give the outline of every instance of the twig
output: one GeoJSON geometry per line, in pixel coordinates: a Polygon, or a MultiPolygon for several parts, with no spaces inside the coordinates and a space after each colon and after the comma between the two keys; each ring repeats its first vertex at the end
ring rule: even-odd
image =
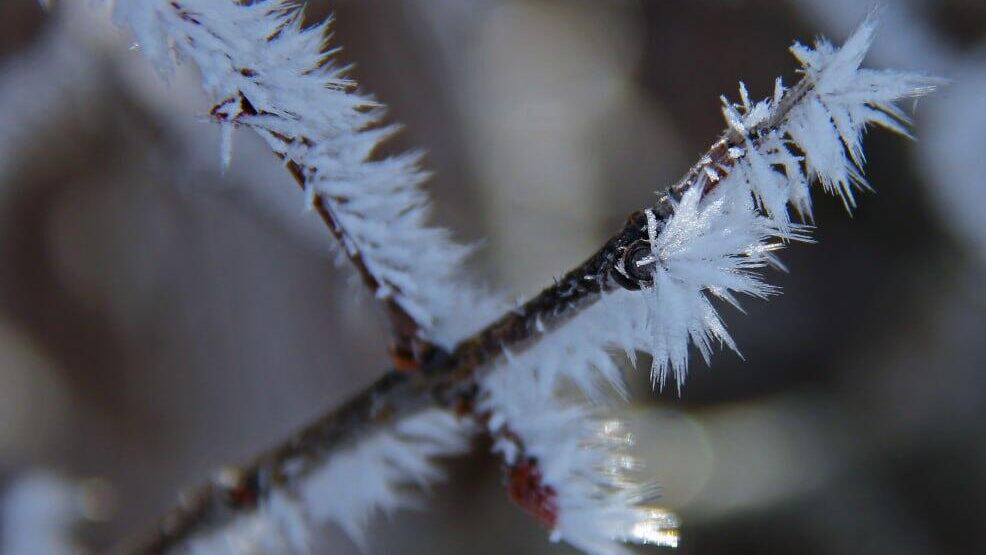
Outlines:
{"type": "MultiPolygon", "coordinates": [[[[424,354],[431,350],[432,344],[418,337],[419,325],[413,317],[391,295],[382,299],[393,333],[393,343],[391,347],[391,356],[396,367],[412,369],[419,365],[424,354]]],[[[371,295],[376,296],[384,287],[368,268],[359,249],[344,247],[354,243],[329,206],[318,193],[314,192],[310,199],[311,204],[342,249],[371,295]]],[[[214,106],[210,111],[210,115],[218,121],[237,121],[238,116],[230,117],[222,110],[230,104],[238,105],[241,114],[255,116],[265,114],[256,109],[250,99],[241,92],[237,98],[228,98],[214,106]]],[[[307,191],[310,186],[307,182],[306,174],[314,173],[310,169],[280,153],[275,153],[285,164],[286,168],[303,191],[307,191]]],[[[290,137],[277,134],[277,138],[287,146],[296,142],[310,143],[305,137],[290,137]]],[[[386,287],[399,291],[400,287],[388,283],[386,287]]]]}
{"type": "Polygon", "coordinates": [[[180,504],[160,519],[156,526],[143,536],[117,547],[110,553],[138,555],[163,554],[195,534],[227,522],[236,516],[255,509],[276,488],[289,488],[320,462],[368,430],[389,423],[432,405],[430,382],[419,375],[395,370],[388,373],[341,405],[325,414],[287,439],[244,465],[222,469],[211,483],[181,496],[180,504]]]}
{"type": "MultiPolygon", "coordinates": [[[[451,358],[455,363],[453,381],[471,379],[477,370],[500,355],[505,348],[517,350],[536,340],[537,336],[563,323],[597,300],[601,294],[621,287],[632,290],[639,289],[646,281],[646,277],[633,275],[629,270],[635,266],[633,257],[650,253],[650,248],[639,250],[634,246],[647,241],[647,223],[644,210],[630,213],[624,226],[583,263],[518,308],[508,313],[473,336],[462,341],[455,348],[451,358]]],[[[739,147],[749,140],[757,144],[761,134],[779,125],[791,109],[811,90],[812,82],[804,78],[787,91],[772,115],[746,134],[730,129],[724,132],[679,181],[670,187],[650,209],[659,220],[665,220],[672,214],[675,201],[686,191],[697,184],[705,183],[705,195],[712,190],[736,161],[730,157],[730,149],[739,147]],[[714,180],[708,179],[709,171],[718,177],[714,180]]]]}
{"type": "MultiPolygon", "coordinates": [[[[390,348],[391,361],[398,370],[415,370],[437,346],[419,337],[419,326],[415,320],[391,295],[382,301],[392,329],[393,342],[390,348]]],[[[312,196],[312,206],[340,245],[346,244],[346,232],[320,195],[317,193],[312,196]]],[[[342,248],[343,250],[371,294],[375,294],[381,289],[381,285],[375,276],[368,269],[359,250],[342,248]]],[[[305,172],[303,167],[293,160],[285,160],[285,166],[303,191],[306,187],[305,172]]]]}
{"type": "MultiPolygon", "coordinates": [[[[215,481],[183,497],[182,503],[161,519],[156,527],[144,537],[112,552],[119,555],[159,555],[196,534],[256,508],[275,488],[290,487],[321,461],[373,428],[390,423],[430,406],[453,408],[462,413],[472,412],[471,405],[481,379],[505,349],[523,350],[600,298],[603,293],[620,287],[638,290],[645,281],[626,271],[638,251],[634,245],[647,239],[646,216],[643,210],[631,213],[625,225],[592,256],[530,300],[457,345],[450,353],[430,344],[427,356],[420,359],[417,371],[392,370],[338,408],[333,409],[279,445],[245,465],[224,470],[215,481]]],[[[744,134],[732,129],[725,131],[693,167],[660,198],[650,210],[661,220],[672,215],[675,201],[690,188],[703,183],[709,193],[735,162],[728,151],[749,141],[757,141],[760,134],[777,126],[792,108],[813,86],[806,78],[787,91],[772,116],[744,134]],[[710,170],[720,177],[715,180],[706,179],[710,170]]],[[[337,239],[341,232],[328,208],[316,197],[315,208],[337,239]]],[[[387,305],[396,328],[406,314],[395,302],[387,305]]],[[[296,163],[288,160],[287,167],[302,186],[305,174],[296,163]]],[[[373,288],[372,274],[360,272],[369,287],[373,288]]],[[[359,256],[350,258],[359,270],[359,256]]]]}

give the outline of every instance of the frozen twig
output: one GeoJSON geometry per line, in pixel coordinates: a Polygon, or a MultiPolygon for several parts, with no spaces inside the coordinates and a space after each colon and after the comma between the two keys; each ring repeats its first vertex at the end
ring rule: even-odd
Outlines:
{"type": "Polygon", "coordinates": [[[304,29],[292,3],[142,2],[120,0],[118,13],[134,30],[146,53],[166,68],[173,53],[192,59],[201,69],[205,89],[217,99],[209,114],[226,129],[225,161],[232,126],[246,126],[259,133],[286,164],[371,290],[385,302],[398,338],[394,369],[361,394],[250,463],[224,471],[214,482],[191,495],[147,537],[120,551],[129,555],[160,553],[180,545],[230,541],[226,531],[268,547],[271,540],[299,551],[308,543],[304,522],[337,522],[358,537],[359,527],[326,489],[350,487],[352,460],[370,461],[385,477],[381,491],[365,491],[347,506],[361,506],[360,514],[395,506],[395,487],[410,481],[426,482],[436,477],[428,459],[463,449],[454,425],[428,411],[432,405],[474,415],[497,439],[497,449],[511,469],[511,494],[560,538],[592,554],[623,554],[622,542],[673,544],[673,518],[644,505],[647,489],[626,480],[615,429],[578,406],[561,402],[554,395],[563,380],[573,381],[592,397],[601,382],[622,391],[622,376],[609,354],[614,349],[651,353],[653,382],[663,385],[670,374],[683,384],[691,345],[708,361],[715,343],[736,348],[709,298],[716,297],[738,306],[737,294],[763,298],[776,292],[757,272],[766,265],[780,265],[772,252],[792,241],[809,239],[806,227],[791,221],[790,209],[810,219],[812,180],[841,197],[847,208],[855,206],[854,190],[867,186],[862,174],[861,136],[867,125],[877,124],[905,134],[906,117],[893,102],[929,93],[940,81],[914,74],[860,69],[876,24],[868,19],[840,49],[821,39],[814,47],[792,46],[805,76],[789,90],[778,80],[773,97],[753,103],[741,84],[739,104],[723,103],[727,129],[691,169],[650,207],[630,214],[625,225],[592,256],[535,297],[469,336],[477,293],[458,281],[458,266],[467,250],[450,242],[442,231],[424,226],[426,200],[418,187],[423,178],[415,155],[379,160],[371,152],[392,129],[379,127],[380,105],[352,92],[353,85],[322,51],[324,26],[304,29]]]}
{"type": "MultiPolygon", "coordinates": [[[[370,386],[339,406],[334,408],[288,438],[245,464],[223,468],[209,484],[182,495],[180,505],[161,518],[156,526],[145,534],[119,545],[113,552],[121,554],[163,554],[198,534],[221,528],[233,520],[265,506],[277,491],[297,491],[301,482],[311,477],[328,459],[353,446],[356,440],[390,428],[434,406],[431,381],[419,375],[395,370],[387,373],[370,386]]],[[[328,497],[339,495],[338,491],[321,492],[328,497]]]]}
{"type": "Polygon", "coordinates": [[[119,0],[115,5],[116,20],[132,29],[142,51],[166,74],[176,59],[194,61],[201,73],[203,87],[214,102],[208,115],[223,127],[222,162],[231,162],[233,128],[250,128],[264,139],[305,192],[307,205],[315,210],[333,234],[341,250],[372,295],[385,307],[394,335],[393,353],[395,366],[415,368],[437,348],[449,349],[457,339],[482,324],[488,300],[462,285],[461,262],[471,249],[452,241],[445,230],[427,225],[429,202],[420,185],[429,177],[420,167],[417,152],[385,157],[375,154],[377,147],[398,129],[382,123],[386,111],[379,102],[356,91],[356,85],[346,74],[348,68],[335,65],[333,51],[326,49],[327,22],[305,28],[300,4],[285,1],[237,2],[119,0]]]}

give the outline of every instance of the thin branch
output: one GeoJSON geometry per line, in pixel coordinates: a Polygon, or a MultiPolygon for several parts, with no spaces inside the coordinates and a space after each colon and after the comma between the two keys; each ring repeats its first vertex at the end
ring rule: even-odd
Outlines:
{"type": "MultiPolygon", "coordinates": [[[[306,175],[315,174],[312,170],[281,153],[275,152],[300,188],[311,195],[310,200],[312,207],[318,214],[360,277],[361,281],[372,295],[381,299],[391,326],[394,337],[391,349],[391,356],[397,368],[415,369],[425,354],[433,348],[432,344],[418,337],[419,326],[416,320],[398,303],[393,295],[381,298],[378,293],[385,288],[367,266],[360,249],[346,247],[356,244],[319,192],[309,191],[306,175]]],[[[249,99],[241,92],[237,99],[229,98],[215,105],[210,111],[210,115],[218,121],[237,121],[239,116],[230,117],[222,110],[232,102],[239,106],[240,113],[251,116],[268,115],[257,110],[249,99]]],[[[308,145],[308,139],[283,136],[278,137],[286,146],[298,142],[308,145]]],[[[388,283],[386,288],[400,292],[400,287],[388,283]]]]}
{"type": "MultiPolygon", "coordinates": [[[[390,351],[392,363],[398,370],[414,370],[437,347],[419,336],[419,326],[413,317],[397,302],[392,295],[382,300],[394,336],[390,351]]],[[[323,200],[320,194],[316,193],[311,198],[312,207],[340,245],[347,245],[346,231],[340,224],[329,206],[323,200]]],[[[356,249],[342,248],[359,275],[362,282],[374,296],[382,287],[378,280],[368,269],[360,251],[356,249]]],[[[302,190],[306,190],[305,172],[304,167],[292,160],[285,160],[285,166],[302,190]]],[[[278,155],[283,160],[284,156],[278,155]]]]}
{"type": "MultiPolygon", "coordinates": [[[[254,510],[276,488],[289,488],[315,466],[371,429],[397,421],[432,405],[456,410],[461,414],[471,413],[479,382],[505,350],[519,351],[529,347],[600,298],[603,293],[619,288],[639,289],[645,281],[626,271],[638,251],[633,245],[648,238],[645,211],[632,212],[624,226],[587,260],[527,302],[460,343],[449,353],[433,345],[416,372],[393,370],[337,408],[332,409],[305,428],[245,465],[225,469],[215,481],[183,497],[182,504],[163,517],[148,534],[111,552],[118,555],[160,555],[199,532],[219,526],[238,515],[254,510]]],[[[812,84],[806,77],[786,92],[772,116],[744,134],[732,129],[725,131],[696,164],[649,209],[660,219],[671,216],[676,199],[692,187],[702,183],[708,193],[735,162],[729,151],[779,125],[793,106],[810,91],[812,84]],[[708,172],[715,172],[720,178],[710,181],[708,172]]],[[[316,196],[315,207],[334,235],[338,233],[330,210],[316,196]]],[[[287,161],[288,169],[302,185],[304,174],[296,163],[287,161]]],[[[373,276],[361,272],[365,281],[373,276]]],[[[353,263],[360,268],[358,256],[353,263]]]]}
{"type": "Polygon", "coordinates": [[[386,373],[374,383],[339,406],[326,413],[282,442],[245,464],[223,468],[213,481],[193,491],[181,495],[180,504],[162,517],[154,527],[145,534],[114,549],[111,553],[123,555],[141,555],[162,554],[196,534],[224,524],[241,514],[254,510],[275,488],[290,488],[322,461],[374,428],[380,427],[433,405],[430,382],[418,375],[395,370],[386,373]]]}
{"type": "MultiPolygon", "coordinates": [[[[647,241],[647,222],[644,209],[630,213],[624,226],[582,264],[568,272],[554,284],[473,336],[461,341],[450,357],[457,364],[453,377],[454,381],[475,379],[476,370],[500,356],[504,349],[519,350],[536,341],[538,336],[562,324],[599,299],[600,295],[620,287],[635,290],[646,283],[647,277],[633,275],[635,257],[650,252],[649,248],[641,250],[635,246],[647,241]]],[[[704,183],[704,194],[708,194],[736,162],[730,155],[730,150],[741,146],[749,140],[756,143],[760,135],[778,126],[793,108],[811,89],[813,85],[808,78],[804,78],[788,90],[771,116],[745,134],[733,129],[726,130],[699,159],[684,176],[667,190],[650,209],[659,220],[665,220],[672,214],[675,201],[694,185],[704,183]],[[708,179],[714,173],[716,179],[708,179]]]]}
{"type": "MultiPolygon", "coordinates": [[[[317,146],[316,138],[278,128],[268,127],[265,118],[282,122],[289,120],[283,114],[290,111],[281,106],[266,106],[240,90],[233,94],[223,98],[210,109],[210,115],[215,121],[228,125],[249,125],[269,142],[297,183],[308,195],[312,208],[317,212],[336,240],[371,294],[382,301],[394,335],[391,354],[395,367],[409,370],[417,368],[433,347],[432,342],[421,337],[422,324],[397,299],[403,292],[401,286],[373,272],[364,257],[363,248],[351,229],[347,229],[333,207],[347,203],[351,199],[333,194],[327,199],[317,188],[315,176],[322,175],[317,168],[287,154],[300,148],[311,150],[317,146]],[[259,124],[250,124],[251,117],[266,122],[259,124]]],[[[170,2],[170,9],[185,24],[221,44],[225,39],[199,20],[199,15],[177,2],[170,2]]],[[[286,29],[300,24],[303,9],[300,5],[286,4],[273,8],[272,13],[283,11],[280,28],[266,39],[268,43],[273,41],[286,29]]],[[[337,77],[320,84],[326,90],[332,89],[343,94],[351,94],[356,84],[337,77]]],[[[332,55],[322,54],[314,67],[305,69],[304,75],[315,74],[328,69],[332,59],[332,55]]],[[[258,69],[240,66],[237,70],[239,77],[249,80],[258,77],[258,69]]],[[[349,108],[356,112],[369,113],[377,109],[374,102],[364,99],[361,105],[349,108]]],[[[380,121],[370,120],[364,128],[351,130],[354,136],[380,126],[380,121]]],[[[375,162],[373,154],[362,163],[375,162]]]]}

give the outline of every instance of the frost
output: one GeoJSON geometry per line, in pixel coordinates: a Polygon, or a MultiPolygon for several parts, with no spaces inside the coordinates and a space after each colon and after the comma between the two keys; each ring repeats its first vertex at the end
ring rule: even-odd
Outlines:
{"type": "Polygon", "coordinates": [[[230,163],[233,126],[250,128],[264,138],[274,152],[303,168],[308,207],[317,194],[339,226],[344,248],[351,254],[358,253],[381,289],[373,293],[388,294],[417,321],[427,338],[447,348],[494,317],[500,305],[479,289],[470,288],[461,274],[462,262],[472,249],[452,241],[446,230],[428,226],[430,203],[421,186],[430,176],[420,168],[420,153],[408,153],[380,159],[373,155],[378,146],[396,132],[399,127],[380,124],[386,109],[375,99],[355,92],[356,85],[332,59],[334,51],[325,49],[328,22],[303,29],[298,3],[287,0],[268,0],[246,4],[208,0],[117,0],[114,18],[132,30],[141,51],[167,76],[176,61],[189,60],[199,68],[203,87],[215,103],[210,116],[224,126],[220,160],[223,165],[230,163]]]}
{"type": "Polygon", "coordinates": [[[469,449],[469,426],[447,412],[434,410],[397,423],[393,432],[368,440],[362,441],[350,451],[334,457],[320,470],[311,475],[302,491],[302,496],[312,518],[317,521],[330,521],[338,524],[361,545],[367,543],[363,532],[370,517],[377,511],[388,513],[400,508],[412,508],[418,504],[407,488],[412,485],[422,489],[444,478],[443,472],[433,462],[434,458],[463,453],[469,449]]]}
{"type": "Polygon", "coordinates": [[[647,539],[635,534],[635,527],[649,520],[640,505],[654,495],[651,485],[635,483],[629,473],[637,464],[629,454],[631,438],[617,421],[605,419],[602,412],[589,406],[559,399],[548,392],[551,377],[538,373],[535,368],[509,363],[490,374],[482,383],[485,395],[480,402],[479,409],[491,414],[489,430],[500,438],[494,446],[511,466],[522,463],[516,459],[521,453],[536,465],[541,484],[550,490],[552,506],[555,510],[551,536],[553,541],[564,541],[586,552],[601,555],[619,555],[631,553],[621,542],[648,543],[647,539]]]}
{"type": "Polygon", "coordinates": [[[675,535],[643,503],[640,487],[612,472],[613,445],[600,446],[590,427],[572,422],[592,422],[592,410],[557,399],[566,382],[574,383],[592,399],[602,398],[605,383],[625,395],[624,381],[610,352],[622,349],[633,362],[637,350],[652,355],[651,378],[663,387],[672,373],[680,390],[687,373],[690,348],[694,347],[708,363],[716,344],[737,349],[712,301],[715,297],[739,309],[739,295],[763,299],[779,291],[764,281],[760,271],[767,265],[783,268],[773,253],[791,241],[809,241],[808,227],[790,221],[789,206],[803,218],[811,218],[810,182],[819,181],[825,190],[841,196],[848,209],[855,205],[853,190],[867,186],[863,174],[862,132],[872,123],[906,135],[906,117],[892,102],[929,93],[941,81],[916,74],[859,69],[876,25],[867,19],[841,49],[821,39],[813,49],[797,44],[792,48],[807,79],[807,90],[794,100],[778,78],[773,97],[754,103],[741,83],[739,106],[724,101],[723,111],[727,127],[744,139],[726,152],[732,166],[712,166],[712,158],[701,160],[702,167],[665,222],[648,210],[646,230],[651,253],[634,263],[652,268],[653,281],[640,292],[621,290],[608,294],[526,350],[509,356],[483,383],[483,408],[491,413],[490,430],[508,429],[520,443],[500,440],[494,446],[512,463],[524,452],[534,457],[544,473],[543,481],[557,492],[558,515],[551,538],[564,540],[591,554],[624,553],[623,541],[674,541],[675,535]]]}
{"type": "Polygon", "coordinates": [[[352,446],[330,456],[327,461],[304,477],[294,491],[275,491],[255,512],[239,517],[230,525],[192,540],[182,553],[189,555],[274,555],[305,554],[313,552],[312,529],[330,523],[337,525],[357,544],[365,546],[367,542],[365,532],[371,518],[378,513],[389,513],[400,508],[415,508],[417,504],[414,492],[442,480],[444,475],[433,459],[464,453],[468,448],[473,427],[442,410],[428,410],[395,424],[393,428],[376,432],[352,446]]]}
{"type": "MultiPolygon", "coordinates": [[[[791,241],[809,240],[806,227],[791,221],[789,206],[804,219],[811,217],[811,181],[840,196],[848,209],[856,205],[855,192],[864,188],[862,134],[874,123],[906,135],[907,118],[893,102],[929,93],[939,81],[916,74],[860,69],[876,25],[868,18],[840,49],[822,39],[812,48],[796,43],[791,50],[800,62],[806,85],[788,89],[777,79],[773,97],[754,102],[741,82],[738,105],[723,100],[723,113],[731,137],[726,160],[713,165],[710,156],[664,222],[648,211],[647,236],[650,254],[634,262],[653,276],[639,291],[612,291],[555,330],[537,322],[538,341],[520,353],[506,355],[482,382],[478,405],[496,439],[494,447],[510,465],[537,464],[537,481],[550,505],[542,510],[553,529],[551,537],[597,555],[624,554],[626,541],[674,544],[673,517],[644,506],[651,489],[629,478],[628,439],[594,407],[564,399],[559,392],[572,382],[594,402],[613,389],[625,396],[623,376],[611,352],[622,349],[633,362],[639,350],[652,355],[651,381],[664,387],[670,374],[681,388],[693,347],[708,363],[716,345],[737,349],[713,303],[716,298],[738,308],[740,296],[765,298],[777,292],[759,273],[766,265],[780,266],[773,252],[791,241]]],[[[274,0],[240,3],[211,0],[118,0],[116,19],[131,28],[142,50],[166,76],[176,61],[190,60],[200,69],[203,87],[215,103],[209,115],[223,126],[221,162],[230,163],[234,127],[246,127],[258,133],[302,177],[309,207],[319,199],[334,222],[343,250],[361,261],[377,283],[376,296],[394,301],[419,324],[425,337],[448,349],[491,319],[496,305],[478,290],[463,284],[460,267],[471,249],[453,242],[446,231],[428,226],[429,202],[420,185],[427,179],[417,152],[378,159],[373,153],[397,128],[381,124],[385,110],[377,100],[355,92],[355,84],[325,50],[325,24],[304,28],[295,2],[274,0]]],[[[189,554],[303,552],[309,550],[308,526],[333,522],[361,543],[371,515],[414,504],[405,487],[424,487],[442,477],[432,459],[466,449],[464,427],[448,414],[429,412],[375,433],[335,454],[302,479],[295,491],[276,491],[256,512],[193,542],[189,554]]]]}
{"type": "Polygon", "coordinates": [[[804,100],[793,109],[786,125],[780,128],[789,135],[797,149],[803,151],[810,176],[818,180],[826,191],[840,195],[848,209],[856,206],[852,189],[868,187],[861,168],[865,159],[862,150],[862,135],[868,125],[875,124],[910,137],[906,129],[910,119],[893,103],[902,99],[918,97],[931,93],[943,81],[919,74],[888,70],[861,69],[860,65],[871,44],[876,27],[875,18],[870,17],[858,28],[840,49],[823,39],[816,41],[815,50],[797,43],[791,49],[803,66],[803,72],[815,85],[804,100]]]}
{"type": "Polygon", "coordinates": [[[731,173],[715,196],[703,199],[701,187],[689,189],[675,208],[674,214],[659,234],[649,230],[655,268],[653,285],[645,290],[648,308],[646,330],[651,339],[649,344],[638,346],[652,353],[652,380],[663,386],[669,371],[673,371],[679,386],[683,383],[688,364],[688,346],[694,345],[708,364],[714,343],[724,344],[735,350],[735,345],[710,300],[709,294],[739,307],[735,294],[743,294],[763,299],[778,291],[754,271],[769,265],[769,254],[782,245],[774,239],[805,239],[804,235],[782,230],[773,220],[760,214],[747,199],[736,195],[732,189],[736,180],[731,173]]]}
{"type": "Polygon", "coordinates": [[[864,160],[860,139],[868,124],[877,124],[905,134],[906,117],[893,102],[926,94],[942,81],[917,74],[859,68],[873,35],[875,22],[868,18],[840,49],[821,38],[813,49],[796,43],[792,48],[809,82],[807,90],[783,114],[778,112],[791,92],[777,79],[773,97],[754,103],[741,83],[739,105],[724,102],[723,110],[728,128],[744,135],[744,142],[727,150],[732,166],[711,168],[712,159],[705,159],[703,171],[679,201],[668,221],[659,226],[651,213],[648,234],[653,255],[638,263],[653,266],[653,284],[644,288],[643,296],[623,290],[608,294],[515,359],[537,367],[537,372],[550,376],[551,388],[563,377],[576,383],[592,397],[599,397],[599,383],[609,383],[622,392],[622,380],[609,351],[622,349],[632,358],[637,350],[653,356],[652,380],[663,386],[671,373],[680,387],[686,377],[690,348],[694,346],[707,363],[716,344],[737,350],[710,298],[719,298],[738,308],[740,295],[764,298],[778,291],[765,283],[758,271],[768,265],[783,268],[773,253],[788,242],[809,240],[808,227],[790,221],[789,207],[804,218],[811,218],[810,181],[818,180],[825,190],[840,195],[849,208],[855,204],[853,189],[866,186],[861,167],[864,160]],[[773,121],[767,129],[757,127],[773,121]]]}

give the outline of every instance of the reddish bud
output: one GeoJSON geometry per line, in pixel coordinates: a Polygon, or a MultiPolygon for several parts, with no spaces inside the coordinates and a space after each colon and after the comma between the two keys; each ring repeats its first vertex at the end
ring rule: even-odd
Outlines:
{"type": "Polygon", "coordinates": [[[558,512],[556,491],[550,486],[544,484],[536,459],[531,458],[518,463],[509,468],[509,494],[513,501],[548,527],[553,528],[557,520],[558,512]]]}

